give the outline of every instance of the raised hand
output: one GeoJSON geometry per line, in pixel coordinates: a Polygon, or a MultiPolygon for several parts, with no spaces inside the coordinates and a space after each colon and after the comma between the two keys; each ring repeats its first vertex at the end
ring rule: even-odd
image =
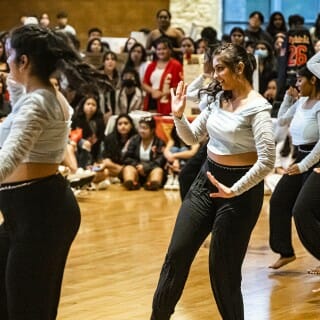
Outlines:
{"type": "Polygon", "coordinates": [[[184,112],[186,104],[186,96],[187,84],[186,84],[182,81],[180,81],[176,89],[176,93],[174,93],[174,89],[172,87],[171,90],[171,106],[172,112],[175,117],[181,118],[184,112]]]}

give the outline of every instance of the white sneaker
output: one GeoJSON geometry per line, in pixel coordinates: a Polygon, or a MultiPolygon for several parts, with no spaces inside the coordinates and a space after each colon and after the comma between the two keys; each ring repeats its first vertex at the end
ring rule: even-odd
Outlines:
{"type": "Polygon", "coordinates": [[[178,177],[178,175],[175,175],[173,181],[172,186],[172,190],[179,190],[180,188],[178,177]]]}
{"type": "Polygon", "coordinates": [[[97,184],[96,189],[99,190],[104,190],[108,188],[111,184],[110,180],[108,179],[106,179],[98,183],[97,184]]]}
{"type": "Polygon", "coordinates": [[[165,189],[163,190],[171,190],[173,186],[174,176],[172,175],[168,175],[167,178],[166,184],[165,184],[163,188],[165,189]]]}
{"type": "Polygon", "coordinates": [[[109,187],[111,183],[110,183],[109,179],[106,179],[100,182],[96,183],[94,183],[92,182],[90,185],[87,189],[88,190],[94,191],[94,190],[98,191],[96,190],[105,190],[109,187]]]}

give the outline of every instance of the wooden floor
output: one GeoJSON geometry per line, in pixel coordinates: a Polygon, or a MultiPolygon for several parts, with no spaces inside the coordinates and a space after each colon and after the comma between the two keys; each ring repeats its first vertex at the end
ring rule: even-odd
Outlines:
{"type": "MultiPolygon", "coordinates": [[[[135,191],[124,191],[120,185],[111,185],[107,191],[92,191],[78,200],[82,210],[82,222],[80,230],[71,250],[65,273],[58,320],[149,320],[152,297],[154,291],[180,202],[178,191],[147,192],[143,190],[135,191]]],[[[320,276],[310,275],[306,272],[307,268],[317,266],[318,262],[307,253],[300,243],[294,230],[294,245],[298,259],[277,272],[266,267],[278,257],[268,247],[268,213],[269,197],[265,197],[264,207],[251,239],[243,269],[243,289],[246,320],[298,320],[320,319],[320,291],[314,292],[320,285],[320,276]]],[[[218,312],[211,292],[208,275],[208,249],[202,246],[195,260],[182,297],[176,308],[173,320],[200,320],[221,319],[218,312]]]]}

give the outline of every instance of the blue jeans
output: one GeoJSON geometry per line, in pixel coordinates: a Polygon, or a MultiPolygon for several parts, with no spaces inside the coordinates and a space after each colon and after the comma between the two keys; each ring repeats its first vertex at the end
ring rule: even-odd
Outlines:
{"type": "Polygon", "coordinates": [[[241,289],[241,270],[251,233],[257,221],[263,202],[263,181],[257,185],[241,195],[230,199],[217,198],[213,199],[208,195],[216,189],[207,178],[206,172],[210,171],[219,181],[227,186],[231,186],[248,171],[249,167],[242,168],[238,167],[227,167],[215,164],[210,160],[206,160],[192,185],[181,206],[176,222],[169,247],[167,252],[153,300],[153,310],[151,320],[168,320],[173,313],[176,305],[182,293],[193,260],[201,245],[208,235],[212,232],[212,238],[209,251],[209,268],[211,284],[218,308],[224,320],[244,320],[243,303],[241,289]]]}
{"type": "Polygon", "coordinates": [[[0,320],[52,320],[56,318],[64,269],[68,253],[72,242],[78,230],[80,223],[80,211],[76,200],[66,180],[60,175],[56,175],[40,179],[30,185],[0,192],[0,209],[4,217],[4,222],[0,227],[0,320]]]}

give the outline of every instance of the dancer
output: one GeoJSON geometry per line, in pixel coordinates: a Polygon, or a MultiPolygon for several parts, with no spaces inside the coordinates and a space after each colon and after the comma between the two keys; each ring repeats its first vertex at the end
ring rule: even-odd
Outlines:
{"type": "Polygon", "coordinates": [[[68,140],[69,128],[72,110],[67,101],[60,92],[55,90],[50,82],[50,75],[58,68],[65,74],[69,81],[76,80],[79,86],[86,76],[94,78],[94,74],[90,73],[90,68],[81,64],[81,59],[71,46],[63,33],[49,30],[36,25],[26,25],[13,30],[10,34],[6,44],[10,69],[8,84],[13,110],[0,126],[0,209],[3,215],[4,221],[0,228],[0,319],[5,320],[52,320],[56,318],[64,269],[69,250],[78,230],[80,222],[80,213],[78,205],[66,179],[58,173],[58,166],[63,159],[68,140]]]}
{"type": "MultiPolygon", "coordinates": [[[[319,191],[320,183],[320,167],[316,167],[313,171],[302,188],[296,200],[293,210],[293,214],[298,235],[302,243],[309,252],[320,261],[320,249],[319,245],[320,241],[320,209],[319,211],[320,203],[319,191]]],[[[307,63],[307,68],[320,80],[320,53],[316,53],[307,63]]],[[[308,273],[313,274],[320,274],[320,266],[308,270],[308,273]]],[[[317,118],[320,119],[320,112],[317,113],[317,118]]]]}
{"type": "Polygon", "coordinates": [[[297,72],[297,80],[296,84],[297,88],[289,87],[279,110],[278,117],[278,124],[281,126],[289,126],[289,130],[294,148],[294,163],[289,166],[277,185],[270,200],[270,246],[273,251],[280,254],[280,258],[268,267],[273,269],[277,269],[295,260],[295,254],[293,249],[291,236],[292,222],[292,212],[298,195],[313,169],[319,163],[320,155],[319,128],[320,128],[320,80],[315,77],[306,67],[302,67],[297,72]]]}
{"type": "Polygon", "coordinates": [[[244,48],[236,45],[228,44],[217,48],[213,56],[214,79],[218,82],[212,94],[216,99],[190,124],[183,114],[186,103],[186,85],[180,81],[175,95],[172,90],[172,108],[178,133],[187,144],[197,143],[204,135],[209,134],[209,140],[207,148],[207,158],[184,200],[179,212],[153,301],[152,320],[166,320],[170,318],[181,295],[193,260],[202,243],[211,232],[212,238],[209,250],[209,265],[211,284],[218,308],[224,320],[244,320],[244,314],[241,287],[241,268],[252,230],[256,223],[263,203],[263,178],[274,168],[275,150],[270,113],[271,106],[261,95],[252,89],[252,75],[256,65],[253,55],[247,54],[244,48]]]}

